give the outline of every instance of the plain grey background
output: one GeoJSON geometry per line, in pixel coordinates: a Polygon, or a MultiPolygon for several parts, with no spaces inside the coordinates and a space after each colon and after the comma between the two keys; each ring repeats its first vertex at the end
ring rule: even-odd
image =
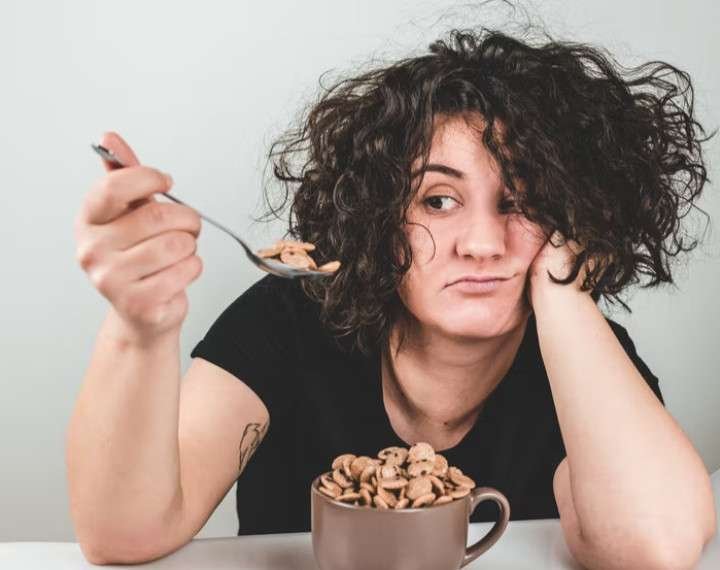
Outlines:
{"type": "MultiPolygon", "coordinates": [[[[107,307],[74,260],[73,220],[85,193],[102,173],[101,164],[88,145],[106,130],[118,130],[133,146],[142,161],[170,172],[175,180],[174,194],[237,230],[259,247],[280,234],[283,228],[253,225],[250,216],[259,214],[266,153],[271,143],[316,93],[320,74],[330,71],[327,81],[359,68],[372,57],[380,59],[423,52],[430,41],[454,25],[502,24],[513,16],[499,6],[474,12],[472,3],[408,0],[229,2],[127,1],[121,2],[4,0],[0,5],[0,169],[2,261],[0,352],[0,541],[29,540],[74,540],[68,509],[64,457],[65,430],[97,331],[107,307]]],[[[719,239],[712,232],[677,274],[678,290],[636,291],[629,299],[634,314],[606,312],[628,327],[640,354],[658,377],[669,409],[698,448],[710,472],[720,467],[720,387],[716,379],[720,365],[719,239]]],[[[691,73],[696,90],[697,116],[710,131],[719,124],[720,76],[716,72],[720,40],[715,27],[720,11],[712,0],[689,1],[560,0],[524,4],[558,37],[602,43],[626,65],[652,59],[664,59],[691,73]]],[[[205,224],[198,244],[205,272],[189,289],[191,308],[182,332],[183,370],[188,366],[191,349],[223,309],[262,274],[248,263],[233,240],[205,224]]],[[[198,536],[230,536],[236,533],[233,488],[198,536]]],[[[720,215],[717,184],[707,186],[700,205],[717,221],[720,215]]],[[[718,140],[706,146],[710,179],[718,178],[718,140]]]]}

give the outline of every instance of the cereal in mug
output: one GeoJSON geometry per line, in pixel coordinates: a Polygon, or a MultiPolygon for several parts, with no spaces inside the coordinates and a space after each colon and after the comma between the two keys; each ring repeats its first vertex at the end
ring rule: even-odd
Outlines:
{"type": "Polygon", "coordinates": [[[419,442],[409,449],[402,447],[389,447],[380,451],[375,458],[347,453],[339,456],[332,461],[332,470],[320,476],[319,491],[334,500],[355,505],[387,509],[418,508],[444,504],[465,497],[477,484],[457,467],[449,466],[447,460],[427,443],[419,442]]]}

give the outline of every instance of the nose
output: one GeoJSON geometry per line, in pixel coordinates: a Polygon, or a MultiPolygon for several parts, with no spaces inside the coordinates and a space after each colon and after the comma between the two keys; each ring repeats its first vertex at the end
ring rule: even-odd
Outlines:
{"type": "Polygon", "coordinates": [[[488,214],[480,215],[476,213],[461,224],[456,242],[456,253],[462,257],[470,257],[480,260],[490,258],[498,259],[505,255],[506,251],[507,216],[488,214]]]}

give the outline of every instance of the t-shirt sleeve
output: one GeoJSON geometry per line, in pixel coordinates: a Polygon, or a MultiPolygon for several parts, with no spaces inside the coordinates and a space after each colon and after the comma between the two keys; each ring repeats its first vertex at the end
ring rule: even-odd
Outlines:
{"type": "Polygon", "coordinates": [[[254,391],[272,414],[292,398],[290,392],[297,351],[296,344],[296,308],[292,302],[291,287],[296,286],[290,281],[269,274],[256,282],[231,303],[219,316],[191,352],[191,357],[200,357],[222,368],[242,381],[254,391]]]}
{"type": "Polygon", "coordinates": [[[635,366],[653,392],[663,405],[665,404],[659,385],[659,380],[651,371],[647,365],[638,354],[634,343],[630,337],[626,329],[621,325],[609,319],[607,319],[616,336],[635,366]]]}

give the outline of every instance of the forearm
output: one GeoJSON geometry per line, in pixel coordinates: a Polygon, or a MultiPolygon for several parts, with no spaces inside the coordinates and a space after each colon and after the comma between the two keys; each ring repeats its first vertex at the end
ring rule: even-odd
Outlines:
{"type": "Polygon", "coordinates": [[[133,533],[150,532],[154,525],[160,527],[167,522],[181,502],[178,442],[178,408],[180,371],[178,337],[173,336],[139,347],[123,341],[117,330],[117,324],[111,311],[102,326],[67,430],[66,455],[71,511],[79,541],[93,544],[111,537],[132,540],[133,533]]]}
{"type": "Polygon", "coordinates": [[[535,309],[541,353],[546,367],[568,458],[571,495],[583,540],[602,549],[615,541],[635,537],[660,542],[667,540],[688,541],[706,540],[715,520],[712,493],[708,476],[701,459],[679,426],[662,406],[635,367],[590,296],[558,289],[533,302],[535,309]]]}

